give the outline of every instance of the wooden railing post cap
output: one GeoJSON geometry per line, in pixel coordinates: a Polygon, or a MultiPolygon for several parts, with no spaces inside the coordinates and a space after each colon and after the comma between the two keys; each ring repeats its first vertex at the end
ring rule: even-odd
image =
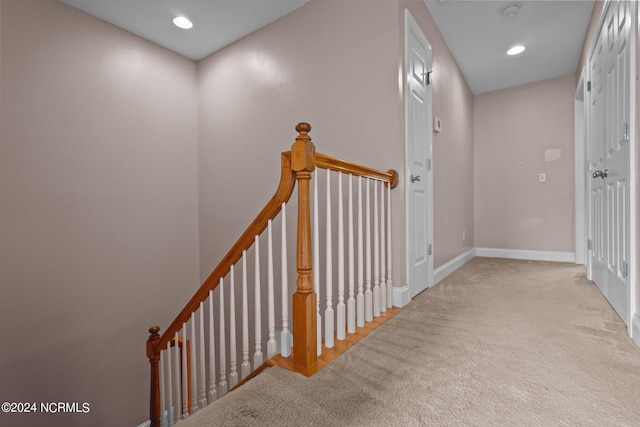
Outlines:
{"type": "Polygon", "coordinates": [[[310,124],[303,122],[296,124],[296,130],[298,134],[291,150],[291,167],[293,171],[300,172],[302,171],[311,172],[316,168],[315,147],[308,133],[311,129],[310,124]]]}
{"type": "Polygon", "coordinates": [[[303,122],[301,122],[296,125],[295,130],[300,134],[307,134],[309,133],[311,129],[311,125],[309,123],[303,122]]]}
{"type": "Polygon", "coordinates": [[[150,360],[156,357],[154,346],[155,344],[160,338],[159,332],[161,327],[157,326],[153,326],[149,328],[150,335],[147,342],[147,355],[150,360]]]}
{"type": "Polygon", "coordinates": [[[399,181],[399,175],[397,171],[393,169],[391,169],[387,172],[390,173],[392,176],[390,184],[390,188],[393,189],[398,185],[399,181]]]}

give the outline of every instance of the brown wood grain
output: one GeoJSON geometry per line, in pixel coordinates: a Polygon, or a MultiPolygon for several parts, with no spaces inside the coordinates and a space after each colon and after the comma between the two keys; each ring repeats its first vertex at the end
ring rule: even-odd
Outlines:
{"type": "Polygon", "coordinates": [[[159,371],[159,366],[160,352],[155,350],[155,344],[160,338],[158,333],[160,329],[158,326],[152,326],[149,330],[150,335],[147,341],[147,355],[150,365],[150,415],[151,427],[160,427],[160,394],[159,371]]]}
{"type": "Polygon", "coordinates": [[[393,169],[386,172],[373,168],[344,160],[324,154],[316,153],[316,163],[318,168],[329,169],[333,171],[346,173],[354,175],[377,179],[390,183],[392,189],[396,187],[398,183],[398,173],[393,169]]]}
{"type": "Polygon", "coordinates": [[[312,262],[312,241],[311,232],[309,183],[312,173],[316,166],[316,158],[315,147],[307,133],[312,129],[308,123],[300,123],[295,127],[299,134],[292,147],[292,168],[295,173],[298,184],[298,210],[297,233],[297,290],[293,296],[292,307],[293,346],[292,351],[292,358],[294,365],[301,369],[310,369],[315,366],[317,360],[316,295],[313,289],[312,262]]]}
{"type": "Polygon", "coordinates": [[[352,334],[347,334],[344,340],[334,339],[334,348],[328,349],[323,345],[321,354],[317,359],[317,363],[314,367],[306,369],[301,369],[293,362],[292,357],[285,357],[277,355],[267,361],[267,365],[278,366],[304,375],[308,377],[319,371],[353,346],[358,342],[394,316],[401,310],[395,307],[389,308],[378,317],[374,317],[372,322],[365,323],[364,327],[360,327],[352,334]]]}

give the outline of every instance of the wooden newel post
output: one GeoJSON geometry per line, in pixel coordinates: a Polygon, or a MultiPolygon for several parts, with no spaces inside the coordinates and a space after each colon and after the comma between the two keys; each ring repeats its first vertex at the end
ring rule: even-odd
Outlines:
{"type": "Polygon", "coordinates": [[[297,235],[297,290],[293,297],[292,313],[293,317],[293,343],[292,356],[293,364],[298,368],[307,370],[315,368],[317,361],[317,344],[316,295],[313,288],[312,263],[312,252],[310,206],[310,197],[309,193],[311,174],[316,167],[315,148],[308,134],[312,127],[307,123],[300,123],[295,127],[298,134],[291,150],[291,168],[295,172],[298,183],[298,212],[297,235]]]}
{"type": "Polygon", "coordinates": [[[149,359],[151,369],[150,382],[150,415],[151,427],[160,427],[160,394],[159,371],[159,367],[160,353],[155,351],[155,344],[160,338],[159,332],[161,328],[158,326],[154,326],[149,329],[150,336],[147,341],[147,356],[149,359]]]}

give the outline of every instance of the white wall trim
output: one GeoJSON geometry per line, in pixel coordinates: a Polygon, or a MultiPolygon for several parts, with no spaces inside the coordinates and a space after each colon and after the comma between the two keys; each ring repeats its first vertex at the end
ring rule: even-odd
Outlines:
{"type": "Polygon", "coordinates": [[[434,270],[434,279],[433,283],[434,285],[438,283],[452,273],[461,267],[476,256],[476,248],[473,248],[468,251],[460,255],[446,263],[442,265],[434,270]]]}
{"type": "Polygon", "coordinates": [[[634,314],[632,318],[631,327],[631,337],[638,347],[640,347],[640,316],[639,318],[637,314],[634,314]]]}
{"type": "Polygon", "coordinates": [[[393,303],[394,307],[400,308],[406,306],[411,300],[409,293],[409,285],[405,285],[401,287],[393,287],[393,303]]]}
{"type": "Polygon", "coordinates": [[[571,252],[542,251],[530,250],[502,249],[494,248],[476,248],[476,256],[481,257],[490,257],[515,259],[541,261],[566,262],[575,263],[575,253],[571,252]]]}

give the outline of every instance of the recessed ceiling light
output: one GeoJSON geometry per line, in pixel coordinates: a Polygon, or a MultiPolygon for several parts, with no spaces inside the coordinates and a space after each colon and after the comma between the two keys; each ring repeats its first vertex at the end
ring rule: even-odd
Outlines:
{"type": "Polygon", "coordinates": [[[507,51],[508,56],[509,55],[517,55],[521,53],[526,49],[525,46],[520,45],[516,45],[512,47],[507,51]]]}
{"type": "Polygon", "coordinates": [[[182,16],[178,16],[173,19],[174,26],[175,25],[180,28],[185,29],[190,29],[193,27],[193,23],[187,18],[182,16]]]}

